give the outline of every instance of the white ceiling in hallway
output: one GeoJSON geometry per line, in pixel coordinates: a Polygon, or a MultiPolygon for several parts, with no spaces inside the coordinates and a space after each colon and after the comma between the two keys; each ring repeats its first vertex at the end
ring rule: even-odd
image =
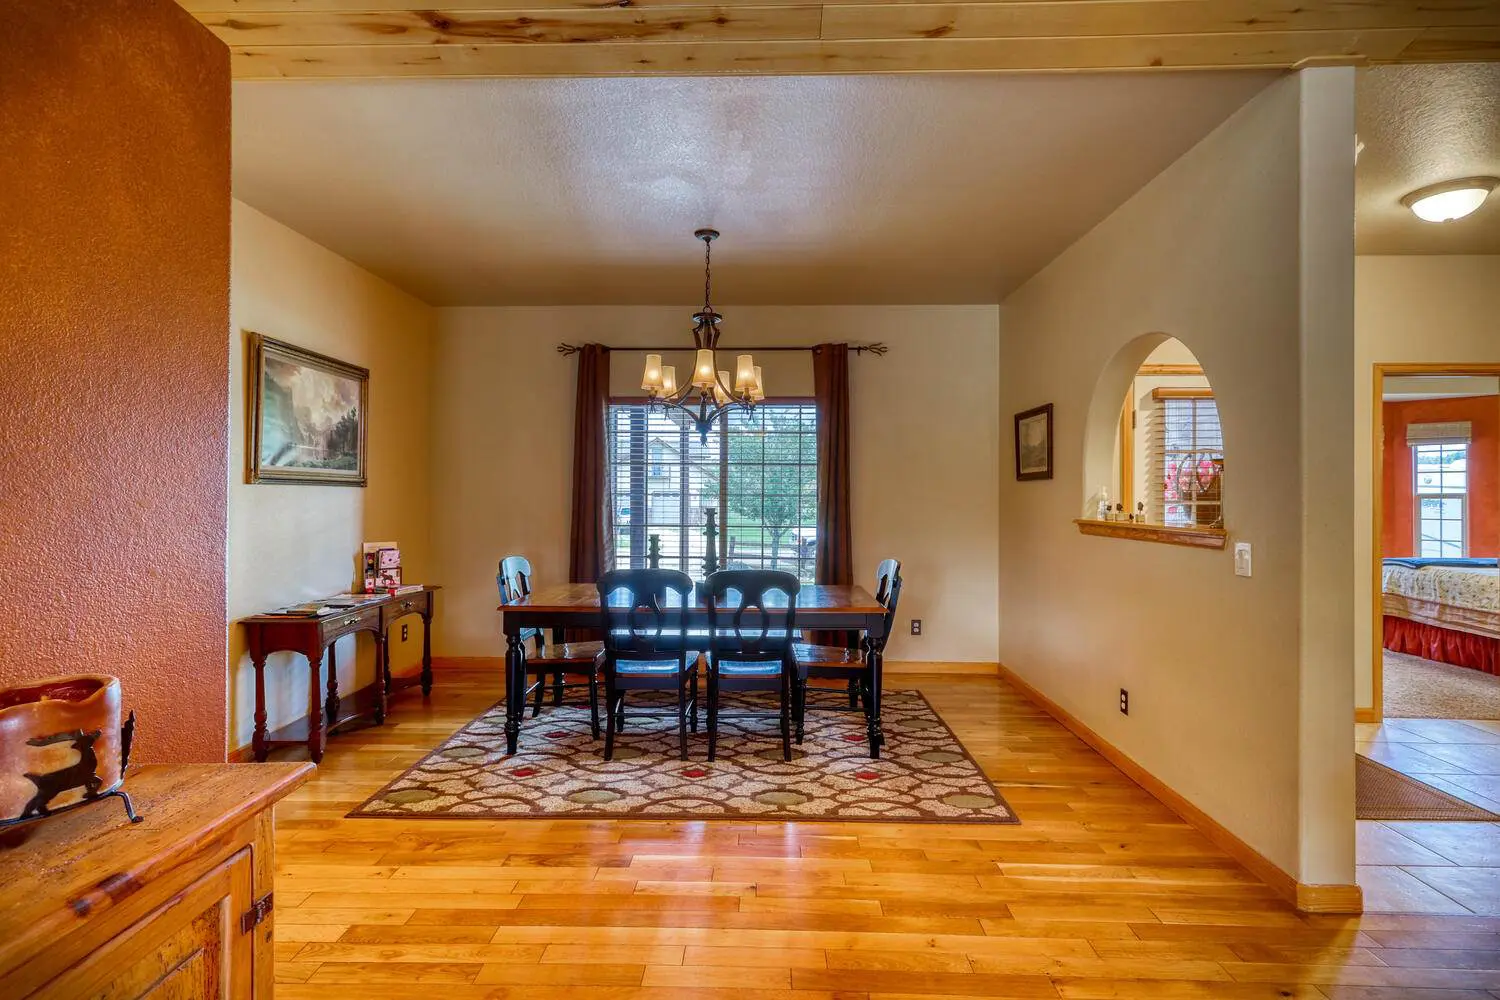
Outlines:
{"type": "Polygon", "coordinates": [[[709,77],[653,79],[240,82],[234,90],[234,183],[237,197],[433,304],[688,304],[701,294],[701,246],[690,234],[701,225],[724,231],[714,250],[716,303],[997,303],[1274,78],[1263,72],[1166,75],[709,77]]]}
{"type": "Polygon", "coordinates": [[[1438,225],[1419,220],[1399,200],[1413,190],[1444,181],[1474,176],[1500,176],[1500,62],[1383,66],[1359,70],[1356,89],[1357,133],[1364,146],[1357,163],[1356,249],[1364,254],[1500,254],[1500,193],[1492,194],[1473,216],[1438,225]]]}

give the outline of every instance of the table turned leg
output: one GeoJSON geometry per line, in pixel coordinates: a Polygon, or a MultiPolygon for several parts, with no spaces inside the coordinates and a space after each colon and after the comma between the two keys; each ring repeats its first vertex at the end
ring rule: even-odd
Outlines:
{"type": "Polygon", "coordinates": [[[507,756],[516,753],[524,704],[525,678],[524,649],[520,634],[516,631],[507,633],[506,670],[506,721],[505,725],[507,756]]]}
{"type": "Polygon", "coordinates": [[[321,762],[326,744],[326,733],[323,715],[323,702],[320,696],[322,688],[321,677],[322,647],[308,649],[305,653],[310,672],[310,696],[307,745],[310,757],[315,764],[321,762]]]}
{"type": "Polygon", "coordinates": [[[884,740],[881,718],[883,686],[883,652],[886,642],[885,637],[871,635],[868,639],[869,677],[870,683],[868,715],[869,725],[868,737],[871,759],[879,759],[884,740]]]}
{"type": "Polygon", "coordinates": [[[266,654],[257,647],[250,652],[255,672],[255,693],[254,728],[252,742],[254,758],[257,762],[265,762],[269,749],[267,743],[267,724],[268,718],[266,704],[265,675],[266,654]]]}
{"type": "Polygon", "coordinates": [[[421,687],[424,698],[430,696],[433,680],[431,646],[432,614],[430,610],[421,615],[423,626],[423,643],[421,677],[421,687]]]}
{"type": "MultiPolygon", "coordinates": [[[[387,687],[377,682],[374,686],[376,700],[374,710],[374,721],[376,725],[383,725],[387,714],[388,706],[387,687]]],[[[373,633],[376,646],[375,651],[375,661],[377,663],[387,662],[390,654],[388,637],[382,628],[373,633]]]]}
{"type": "Polygon", "coordinates": [[[328,665],[327,694],[324,711],[328,723],[331,727],[339,717],[341,702],[339,694],[337,671],[337,657],[336,652],[337,646],[336,641],[328,647],[328,665]]]}
{"type": "Polygon", "coordinates": [[[390,658],[390,644],[385,642],[386,634],[383,627],[377,632],[375,661],[377,676],[377,684],[388,697],[392,690],[392,672],[390,658]]]}

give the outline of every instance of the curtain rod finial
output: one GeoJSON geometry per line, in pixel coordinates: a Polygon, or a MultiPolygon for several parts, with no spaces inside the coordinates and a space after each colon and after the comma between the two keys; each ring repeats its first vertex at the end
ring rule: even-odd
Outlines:
{"type": "Polygon", "coordinates": [[[558,344],[556,348],[557,352],[563,356],[569,356],[581,352],[581,347],[573,345],[564,342],[558,344]]]}

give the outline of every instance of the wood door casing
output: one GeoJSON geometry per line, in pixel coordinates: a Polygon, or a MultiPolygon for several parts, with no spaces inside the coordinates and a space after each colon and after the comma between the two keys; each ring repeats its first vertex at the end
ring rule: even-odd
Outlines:
{"type": "Polygon", "coordinates": [[[252,850],[243,848],[41,990],[34,996],[54,1000],[248,1000],[252,997],[252,934],[241,932],[239,917],[251,907],[253,867],[252,850]]]}

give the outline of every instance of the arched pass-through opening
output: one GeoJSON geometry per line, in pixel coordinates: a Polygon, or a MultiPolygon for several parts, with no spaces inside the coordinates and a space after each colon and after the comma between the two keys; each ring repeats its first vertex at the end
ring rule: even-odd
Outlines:
{"type": "Polygon", "coordinates": [[[1213,390],[1195,355],[1179,340],[1159,331],[1134,338],[1114,355],[1097,380],[1086,423],[1079,528],[1082,533],[1221,549],[1224,545],[1224,444],[1213,390]]]}

